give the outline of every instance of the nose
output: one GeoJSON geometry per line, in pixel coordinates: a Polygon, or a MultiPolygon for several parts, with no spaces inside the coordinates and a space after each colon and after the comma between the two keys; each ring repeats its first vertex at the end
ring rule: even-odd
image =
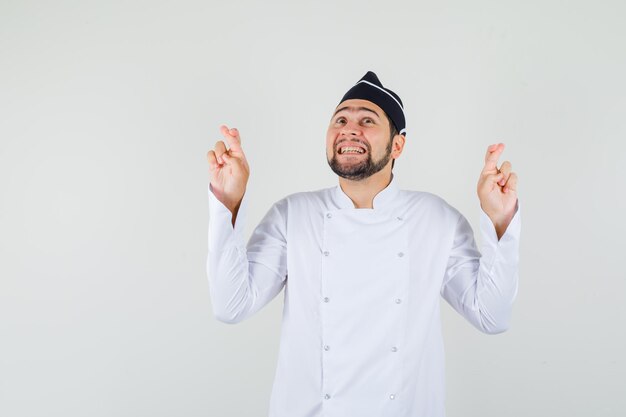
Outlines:
{"type": "Polygon", "coordinates": [[[341,133],[347,135],[358,135],[360,131],[358,123],[355,123],[351,121],[347,121],[345,125],[341,128],[341,133]]]}

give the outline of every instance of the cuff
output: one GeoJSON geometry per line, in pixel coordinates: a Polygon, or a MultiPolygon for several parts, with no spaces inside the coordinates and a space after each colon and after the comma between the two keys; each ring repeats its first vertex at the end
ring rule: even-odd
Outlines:
{"type": "Polygon", "coordinates": [[[208,245],[209,251],[220,251],[228,247],[233,245],[242,250],[245,250],[244,233],[247,210],[247,199],[245,193],[238,211],[236,221],[233,228],[232,221],[232,213],[214,194],[210,182],[208,186],[209,206],[209,238],[208,245]]]}
{"type": "Polygon", "coordinates": [[[482,238],[482,261],[490,269],[498,259],[503,257],[507,259],[517,262],[519,249],[519,241],[521,230],[521,214],[519,200],[518,200],[515,213],[505,232],[499,240],[493,223],[487,214],[481,208],[480,223],[480,227],[482,238]]]}

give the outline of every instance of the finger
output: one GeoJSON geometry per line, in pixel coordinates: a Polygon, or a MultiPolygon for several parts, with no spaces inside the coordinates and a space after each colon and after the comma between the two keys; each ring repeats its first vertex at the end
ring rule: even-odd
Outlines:
{"type": "Polygon", "coordinates": [[[236,178],[240,177],[240,175],[243,171],[243,162],[238,158],[232,156],[227,152],[222,155],[225,165],[229,167],[231,171],[230,171],[232,175],[236,178]]]}
{"type": "Polygon", "coordinates": [[[209,164],[209,168],[212,170],[216,169],[219,165],[217,160],[215,152],[213,150],[209,150],[207,154],[207,159],[209,164]]]}
{"type": "Polygon", "coordinates": [[[518,177],[516,173],[511,173],[508,180],[504,186],[503,190],[505,193],[511,191],[512,191],[516,192],[517,190],[518,177]]]}
{"type": "Polygon", "coordinates": [[[504,185],[507,181],[511,172],[512,167],[510,162],[508,161],[504,161],[506,162],[503,162],[499,170],[503,175],[503,178],[497,183],[501,186],[505,186],[504,185]]]}
{"type": "Polygon", "coordinates": [[[222,158],[223,154],[226,153],[226,146],[223,141],[217,141],[214,148],[217,160],[220,164],[223,164],[224,162],[222,158]]]}
{"type": "Polygon", "coordinates": [[[503,151],[505,146],[502,142],[498,144],[494,144],[489,146],[485,157],[485,165],[482,172],[488,171],[492,171],[497,169],[497,163],[500,156],[503,151]]]}
{"type": "Polygon", "coordinates": [[[484,176],[482,180],[479,184],[479,189],[485,191],[492,191],[495,186],[499,186],[498,182],[502,180],[503,176],[503,174],[501,173],[498,173],[494,174],[484,175],[484,176]]]}
{"type": "Polygon", "coordinates": [[[220,126],[221,132],[228,143],[230,149],[236,152],[241,152],[242,150],[241,146],[241,142],[238,130],[239,129],[233,128],[230,129],[225,125],[220,126]]]}

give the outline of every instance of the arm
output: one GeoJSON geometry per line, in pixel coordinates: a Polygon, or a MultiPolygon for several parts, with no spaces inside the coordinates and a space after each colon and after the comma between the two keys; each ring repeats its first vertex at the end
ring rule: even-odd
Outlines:
{"type": "Polygon", "coordinates": [[[256,313],[279,293],[284,285],[287,274],[286,259],[286,228],[284,208],[284,200],[273,205],[261,222],[254,230],[247,247],[244,243],[243,232],[247,211],[247,199],[244,195],[236,220],[232,219],[232,212],[215,197],[209,184],[209,248],[207,260],[207,274],[213,311],[217,319],[226,323],[237,323],[256,313]]]}
{"type": "Polygon", "coordinates": [[[207,155],[210,175],[209,194],[209,245],[207,261],[207,271],[210,293],[214,314],[218,320],[228,323],[236,323],[254,314],[278,294],[283,287],[286,276],[286,226],[280,204],[275,204],[255,230],[246,249],[243,236],[246,208],[245,190],[249,176],[249,166],[242,148],[238,130],[221,125],[221,132],[228,143],[229,150],[223,141],[217,141],[214,150],[210,150],[207,155]]]}
{"type": "Polygon", "coordinates": [[[460,214],[456,225],[453,243],[442,286],[441,293],[453,308],[480,330],[486,333],[500,333],[508,328],[514,299],[517,293],[520,222],[520,217],[517,193],[517,175],[511,171],[511,162],[505,161],[498,169],[497,164],[500,155],[504,149],[504,143],[488,146],[484,166],[478,181],[477,191],[481,206],[480,228],[483,239],[482,257],[476,247],[471,227],[465,218],[460,214]]]}
{"type": "Polygon", "coordinates": [[[460,214],[457,222],[453,243],[441,290],[441,294],[451,306],[477,328],[483,332],[491,334],[501,333],[508,329],[512,310],[512,305],[517,293],[518,281],[519,238],[521,225],[519,206],[504,233],[499,240],[495,226],[486,213],[481,212],[480,225],[481,234],[483,239],[482,256],[476,247],[472,230],[466,219],[460,214]]]}

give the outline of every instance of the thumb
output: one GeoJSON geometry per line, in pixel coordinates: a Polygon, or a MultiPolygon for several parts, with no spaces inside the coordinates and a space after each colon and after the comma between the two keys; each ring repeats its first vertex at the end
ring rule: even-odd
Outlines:
{"type": "Polygon", "coordinates": [[[228,151],[221,155],[221,156],[224,161],[225,165],[227,165],[232,168],[236,168],[235,169],[239,168],[239,159],[230,155],[229,151],[228,151]]]}
{"type": "Polygon", "coordinates": [[[224,158],[225,165],[229,167],[230,171],[229,171],[233,178],[239,179],[247,178],[247,171],[245,163],[242,160],[227,153],[226,153],[221,156],[224,158]]]}
{"type": "Polygon", "coordinates": [[[229,151],[225,151],[221,156],[221,157],[224,161],[225,164],[232,164],[233,157],[229,154],[229,151]]]}

